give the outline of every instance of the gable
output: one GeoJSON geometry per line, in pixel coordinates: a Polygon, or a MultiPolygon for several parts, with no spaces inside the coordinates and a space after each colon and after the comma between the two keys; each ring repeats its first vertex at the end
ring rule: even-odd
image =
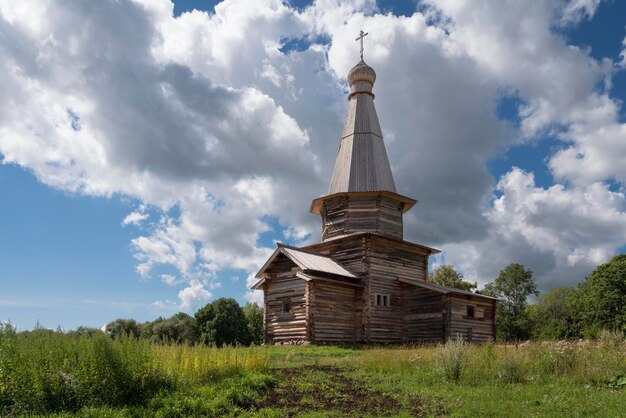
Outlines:
{"type": "Polygon", "coordinates": [[[343,279],[355,279],[358,277],[330,258],[313,252],[300,249],[282,244],[278,244],[278,247],[259,271],[255,277],[262,279],[251,288],[258,289],[261,284],[274,272],[279,272],[292,270],[294,266],[299,270],[306,273],[311,277],[315,277],[319,278],[319,275],[328,275],[343,279]]]}

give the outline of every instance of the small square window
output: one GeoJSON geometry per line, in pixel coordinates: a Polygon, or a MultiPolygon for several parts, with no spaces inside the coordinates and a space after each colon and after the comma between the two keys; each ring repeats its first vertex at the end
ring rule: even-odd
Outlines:
{"type": "Polygon", "coordinates": [[[471,305],[467,305],[467,318],[475,318],[475,307],[471,305]]]}
{"type": "Polygon", "coordinates": [[[387,295],[383,295],[383,306],[389,306],[389,296],[387,295]]]}
{"type": "Polygon", "coordinates": [[[284,301],[282,305],[282,311],[283,313],[287,313],[291,312],[291,302],[289,301],[284,301]]]}
{"type": "Polygon", "coordinates": [[[382,304],[382,296],[381,294],[377,294],[376,297],[376,304],[377,306],[381,306],[382,304]]]}

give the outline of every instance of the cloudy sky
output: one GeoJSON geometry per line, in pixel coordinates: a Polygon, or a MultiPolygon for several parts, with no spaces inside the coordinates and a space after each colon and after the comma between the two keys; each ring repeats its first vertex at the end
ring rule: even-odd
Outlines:
{"type": "Polygon", "coordinates": [[[239,0],[210,1],[128,0],[0,0],[0,320],[10,320],[22,329],[31,328],[38,319],[45,327],[99,326],[120,316],[146,320],[183,310],[191,313],[213,298],[228,296],[244,302],[257,296],[247,291],[251,278],[279,240],[296,245],[320,240],[320,220],[308,213],[310,201],[327,191],[347,104],[345,74],[358,60],[357,33],[366,30],[365,59],[377,72],[375,99],[398,191],[420,201],[406,216],[405,238],[443,250],[433,263],[452,263],[469,278],[483,284],[494,279],[505,265],[518,261],[533,270],[540,289],[578,283],[598,265],[626,248],[626,3],[616,0],[525,0],[319,1],[239,0]]]}

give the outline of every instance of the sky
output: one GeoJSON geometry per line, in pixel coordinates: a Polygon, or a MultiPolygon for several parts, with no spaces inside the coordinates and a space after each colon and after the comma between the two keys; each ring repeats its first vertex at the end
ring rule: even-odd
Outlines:
{"type": "Polygon", "coordinates": [[[0,0],[0,318],[26,330],[38,323],[51,328],[99,327],[119,317],[146,321],[184,311],[190,313],[218,297],[233,297],[241,303],[260,300],[249,288],[256,272],[279,241],[300,246],[320,240],[320,220],[308,212],[311,200],[327,193],[347,106],[346,72],[359,60],[358,32],[365,29],[365,61],[376,70],[375,101],[398,192],[419,201],[405,217],[405,239],[441,249],[429,267],[449,263],[482,287],[513,261],[531,268],[540,290],[576,285],[597,266],[626,249],[626,3],[615,0],[525,0],[319,1],[237,0],[212,1],[126,0],[0,0]]]}

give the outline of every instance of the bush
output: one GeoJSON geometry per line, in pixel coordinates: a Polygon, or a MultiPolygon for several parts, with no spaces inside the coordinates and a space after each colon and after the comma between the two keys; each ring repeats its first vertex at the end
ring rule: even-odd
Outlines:
{"type": "Polygon", "coordinates": [[[519,361],[515,357],[507,356],[503,358],[500,369],[497,376],[499,380],[505,383],[520,383],[524,381],[524,375],[523,370],[519,361]]]}
{"type": "Polygon", "coordinates": [[[598,333],[598,339],[604,346],[613,347],[619,347],[624,341],[625,337],[624,332],[620,331],[611,331],[604,329],[598,333]]]}
{"type": "Polygon", "coordinates": [[[466,359],[468,351],[468,344],[464,342],[461,336],[458,334],[455,340],[451,339],[443,345],[439,346],[437,354],[438,362],[441,370],[446,380],[452,382],[459,382],[466,359]]]}

